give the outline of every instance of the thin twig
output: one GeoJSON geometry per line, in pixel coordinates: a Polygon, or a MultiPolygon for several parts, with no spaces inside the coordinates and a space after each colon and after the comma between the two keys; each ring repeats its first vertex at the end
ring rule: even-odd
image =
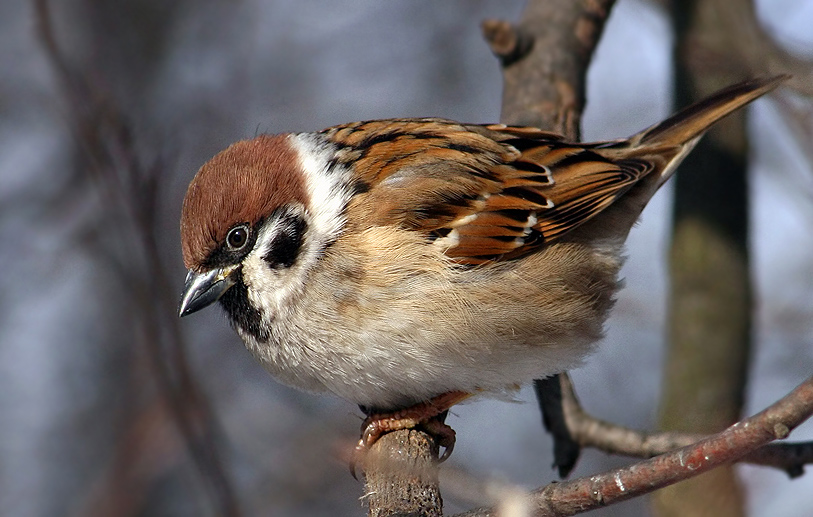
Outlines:
{"type": "MultiPolygon", "coordinates": [[[[575,392],[572,382],[568,376],[562,376],[561,389],[565,420],[571,436],[583,447],[595,448],[609,454],[622,455],[640,458],[649,458],[691,445],[709,437],[708,435],[676,432],[647,432],[630,429],[591,416],[582,407],[575,392]]],[[[792,478],[802,474],[804,465],[813,463],[813,442],[798,442],[766,445],[741,458],[739,462],[775,468],[784,471],[792,478]]]]}
{"type": "MultiPolygon", "coordinates": [[[[533,515],[540,517],[573,515],[631,499],[695,476],[719,466],[741,460],[747,455],[775,440],[786,438],[793,429],[813,415],[813,376],[805,381],[787,395],[760,413],[735,424],[722,432],[711,436],[691,445],[629,466],[590,476],[548,485],[532,492],[530,496],[534,510],[533,515]]],[[[483,517],[497,515],[494,508],[481,508],[458,515],[458,517],[483,517]]]]}

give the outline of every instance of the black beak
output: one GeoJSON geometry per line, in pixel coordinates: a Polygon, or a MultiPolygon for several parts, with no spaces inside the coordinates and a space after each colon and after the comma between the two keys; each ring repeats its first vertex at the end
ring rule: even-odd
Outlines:
{"type": "Polygon", "coordinates": [[[187,275],[178,315],[182,317],[203,309],[216,301],[231,287],[236,283],[234,276],[237,266],[230,266],[201,273],[197,273],[190,270],[187,275]]]}

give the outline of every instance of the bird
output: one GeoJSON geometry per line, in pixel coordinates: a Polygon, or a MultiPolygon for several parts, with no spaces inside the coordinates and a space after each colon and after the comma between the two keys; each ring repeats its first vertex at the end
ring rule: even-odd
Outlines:
{"type": "Polygon", "coordinates": [[[190,182],[182,207],[180,232],[183,261],[188,271],[178,312],[183,317],[218,302],[251,354],[280,382],[312,393],[331,393],[358,405],[366,415],[357,449],[364,452],[385,432],[424,425],[439,437],[446,458],[454,445],[454,432],[438,418],[455,405],[473,396],[503,396],[525,383],[578,367],[596,347],[620,286],[618,275],[623,262],[625,239],[647,203],[713,123],[779,86],[788,75],[752,79],[729,87],[628,138],[590,143],[572,142],[558,134],[531,127],[467,124],[439,118],[404,118],[347,123],[315,132],[264,134],[232,144],[205,163],[190,182]]]}

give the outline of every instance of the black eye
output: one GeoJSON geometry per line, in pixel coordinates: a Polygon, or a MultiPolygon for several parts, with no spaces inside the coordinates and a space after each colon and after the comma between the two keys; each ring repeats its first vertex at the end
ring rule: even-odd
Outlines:
{"type": "Polygon", "coordinates": [[[245,246],[248,241],[249,235],[247,226],[240,225],[230,230],[227,235],[226,241],[229,248],[234,251],[239,251],[245,246]]]}

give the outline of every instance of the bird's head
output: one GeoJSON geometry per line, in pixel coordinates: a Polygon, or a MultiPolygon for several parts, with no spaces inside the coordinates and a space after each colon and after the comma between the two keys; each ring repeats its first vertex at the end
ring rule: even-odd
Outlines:
{"type": "Polygon", "coordinates": [[[348,197],[342,186],[344,182],[342,171],[332,166],[330,160],[333,150],[305,135],[286,134],[260,137],[236,143],[215,156],[201,168],[189,186],[183,205],[180,228],[184,263],[188,272],[179,311],[181,317],[191,314],[219,300],[235,324],[243,330],[260,338],[267,333],[267,325],[288,295],[302,286],[308,269],[337,237],[343,225],[343,211],[348,197]]]}

